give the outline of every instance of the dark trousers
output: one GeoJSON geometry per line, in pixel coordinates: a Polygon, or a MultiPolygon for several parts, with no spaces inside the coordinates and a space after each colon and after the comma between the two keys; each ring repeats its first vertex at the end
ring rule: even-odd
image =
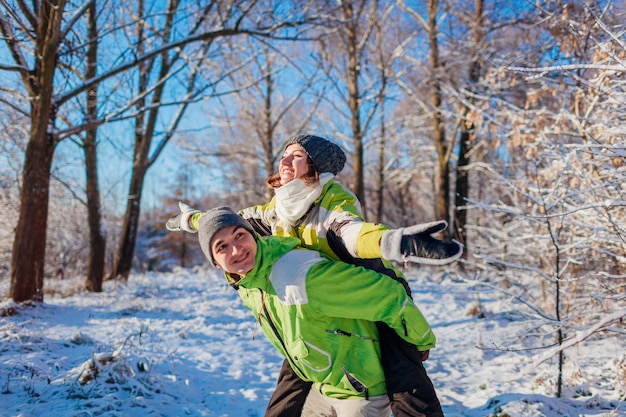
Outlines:
{"type": "Polygon", "coordinates": [[[391,402],[391,407],[394,417],[443,417],[443,412],[433,385],[427,374],[416,346],[405,341],[392,329],[383,323],[377,321],[381,347],[381,360],[386,380],[387,391],[391,402]]]}
{"type": "Polygon", "coordinates": [[[278,378],[277,386],[270,400],[265,413],[265,417],[301,417],[302,409],[313,383],[303,381],[294,373],[288,361],[284,359],[278,378]]]}
{"type": "MultiPolygon", "coordinates": [[[[391,404],[391,409],[395,417],[443,417],[443,412],[432,383],[423,366],[419,352],[415,346],[405,341],[393,330],[381,322],[377,323],[380,338],[381,350],[381,360],[386,379],[387,389],[391,404]]],[[[295,375],[286,359],[279,374],[277,387],[271,398],[264,417],[300,417],[304,403],[312,384],[303,381],[295,375]]]]}

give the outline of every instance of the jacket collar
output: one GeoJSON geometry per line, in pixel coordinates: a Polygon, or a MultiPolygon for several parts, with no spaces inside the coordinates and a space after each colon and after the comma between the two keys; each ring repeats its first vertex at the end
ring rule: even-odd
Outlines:
{"type": "Polygon", "coordinates": [[[273,236],[265,237],[257,236],[257,250],[255,266],[252,270],[237,282],[235,280],[230,273],[224,273],[229,284],[233,285],[242,286],[247,288],[256,287],[265,289],[266,283],[266,279],[270,274],[274,263],[280,258],[300,244],[299,238],[291,237],[283,237],[273,236]]]}

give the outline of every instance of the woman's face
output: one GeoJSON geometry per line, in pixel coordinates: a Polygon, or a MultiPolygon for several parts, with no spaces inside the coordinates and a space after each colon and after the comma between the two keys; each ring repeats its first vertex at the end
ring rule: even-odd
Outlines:
{"type": "Polygon", "coordinates": [[[282,186],[297,178],[301,178],[309,172],[310,166],[308,162],[308,156],[303,147],[297,144],[291,144],[286,148],[282,158],[280,161],[279,170],[280,182],[282,186]]]}

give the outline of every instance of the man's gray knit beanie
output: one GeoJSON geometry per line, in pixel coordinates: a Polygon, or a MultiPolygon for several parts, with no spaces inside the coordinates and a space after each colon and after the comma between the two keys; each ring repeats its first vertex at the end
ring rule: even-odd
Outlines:
{"type": "Polygon", "coordinates": [[[315,166],[319,174],[327,172],[337,175],[344,167],[346,160],[346,155],[340,147],[334,143],[326,139],[312,135],[296,135],[286,143],[285,148],[292,144],[297,144],[303,147],[315,166]]]}
{"type": "Polygon", "coordinates": [[[211,246],[211,241],[216,234],[225,227],[234,226],[241,226],[255,236],[255,231],[248,221],[243,218],[229,207],[222,206],[206,211],[204,215],[200,217],[199,224],[198,237],[201,248],[208,260],[215,266],[215,261],[212,255],[211,246]]]}

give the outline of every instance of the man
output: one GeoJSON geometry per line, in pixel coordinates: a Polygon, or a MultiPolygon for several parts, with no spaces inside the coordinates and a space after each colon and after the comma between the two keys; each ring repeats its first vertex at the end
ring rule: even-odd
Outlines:
{"type": "Polygon", "coordinates": [[[420,352],[427,352],[435,346],[435,337],[422,314],[407,294],[402,284],[374,271],[332,260],[319,252],[296,248],[300,240],[290,237],[258,237],[249,223],[229,208],[221,207],[206,212],[200,219],[198,240],[205,255],[216,267],[224,269],[227,281],[237,289],[245,305],[254,313],[264,333],[277,350],[283,354],[299,378],[315,383],[302,414],[306,416],[321,416],[325,415],[377,417],[390,414],[384,374],[380,360],[379,334],[375,322],[384,322],[406,341],[416,346],[420,352]]]}
{"type": "MultiPolygon", "coordinates": [[[[447,222],[441,221],[390,230],[386,225],[365,222],[362,217],[360,204],[355,195],[339,183],[335,177],[344,167],[346,156],[342,149],[331,141],[315,135],[299,134],[287,140],[277,172],[268,178],[267,184],[274,192],[273,198],[266,204],[249,207],[238,212],[262,235],[291,236],[299,238],[301,247],[321,252],[334,259],[365,267],[384,274],[404,284],[406,292],[411,295],[409,285],[400,271],[394,267],[392,261],[442,265],[453,262],[462,255],[462,245],[453,241],[441,241],[431,236],[447,228],[447,222]]],[[[383,323],[378,322],[381,357],[392,411],[395,417],[443,417],[443,412],[432,383],[423,365],[429,352],[420,352],[383,323]]],[[[285,359],[280,371],[276,388],[265,413],[265,417],[300,417],[312,383],[298,379],[285,359]]],[[[199,220],[205,213],[180,202],[181,213],[167,221],[168,230],[184,230],[195,234],[199,228],[199,220]]]]}

